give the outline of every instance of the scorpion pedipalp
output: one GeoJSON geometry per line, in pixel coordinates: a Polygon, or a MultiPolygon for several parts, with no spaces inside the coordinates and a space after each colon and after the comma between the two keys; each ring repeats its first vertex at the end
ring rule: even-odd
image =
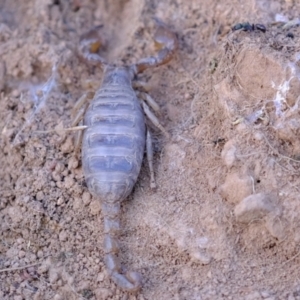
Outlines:
{"type": "Polygon", "coordinates": [[[174,54],[177,49],[178,45],[178,41],[175,33],[170,30],[161,20],[157,18],[153,18],[156,24],[157,28],[154,37],[155,47],[158,51],[157,55],[142,59],[133,66],[136,70],[136,74],[142,72],[146,69],[152,67],[156,67],[167,63],[173,58],[174,54]]]}
{"type": "Polygon", "coordinates": [[[103,38],[100,36],[99,29],[103,26],[101,25],[94,27],[90,30],[82,35],[81,34],[79,48],[78,50],[80,55],[87,61],[92,64],[99,65],[102,67],[104,67],[108,65],[107,61],[101,56],[98,53],[101,47],[102,47],[104,43],[103,38]]]}

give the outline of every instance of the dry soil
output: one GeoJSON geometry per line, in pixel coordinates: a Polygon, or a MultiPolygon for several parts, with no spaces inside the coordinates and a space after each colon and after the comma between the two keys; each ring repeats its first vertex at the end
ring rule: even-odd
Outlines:
{"type": "Polygon", "coordinates": [[[17,300],[28,299],[92,299],[139,299],[248,299],[300,299],[300,105],[300,35],[299,20],[300,6],[296,0],[259,0],[239,1],[129,0],[125,1],[91,0],[36,0],[20,1],[0,0],[0,7],[0,226],[0,298],[17,300]],[[121,261],[124,266],[142,273],[143,287],[139,294],[133,295],[120,291],[109,278],[104,266],[102,244],[103,228],[100,203],[89,194],[82,174],[80,154],[74,152],[76,134],[58,129],[70,127],[73,119],[72,108],[83,94],[98,87],[103,76],[100,68],[90,66],[78,58],[77,49],[80,36],[95,25],[103,25],[100,30],[104,41],[102,55],[111,62],[128,64],[155,53],[151,37],[154,31],[153,16],[161,18],[177,33],[179,48],[173,60],[166,65],[145,72],[138,78],[146,82],[150,94],[160,105],[162,112],[159,119],[171,136],[169,140],[153,128],[155,152],[154,164],[157,186],[155,192],[150,189],[148,165],[144,163],[137,183],[131,195],[122,205],[121,261]],[[232,30],[232,26],[242,22],[250,22],[249,30],[232,30]]]}

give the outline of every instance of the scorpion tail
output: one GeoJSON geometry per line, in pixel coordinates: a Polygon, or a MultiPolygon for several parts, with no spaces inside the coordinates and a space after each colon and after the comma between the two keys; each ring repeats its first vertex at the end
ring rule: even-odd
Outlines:
{"type": "Polygon", "coordinates": [[[119,250],[118,237],[120,230],[120,203],[102,203],[102,209],[104,217],[104,231],[105,235],[104,240],[105,262],[106,267],[109,274],[117,286],[126,291],[131,292],[137,292],[141,287],[141,277],[138,272],[129,271],[125,274],[121,274],[122,270],[120,261],[118,257],[119,250]]]}

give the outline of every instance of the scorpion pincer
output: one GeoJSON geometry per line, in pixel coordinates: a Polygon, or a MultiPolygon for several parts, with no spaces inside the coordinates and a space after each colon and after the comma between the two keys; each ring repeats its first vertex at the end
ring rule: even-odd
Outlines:
{"type": "Polygon", "coordinates": [[[132,81],[136,75],[148,68],[163,65],[171,60],[177,47],[177,36],[161,21],[155,18],[157,28],[154,38],[155,44],[158,51],[157,55],[143,59],[135,64],[127,66],[116,66],[108,63],[97,53],[102,42],[95,28],[82,36],[80,46],[80,55],[89,62],[101,66],[104,72],[102,84],[87,109],[83,118],[83,123],[87,126],[83,134],[82,147],[82,162],[85,179],[90,192],[100,200],[104,221],[104,241],[105,263],[108,272],[111,278],[121,289],[131,292],[137,292],[141,286],[141,276],[136,272],[131,271],[123,272],[118,255],[119,251],[118,238],[120,231],[120,217],[121,203],[131,192],[137,180],[140,170],[146,146],[151,176],[151,187],[155,187],[152,162],[152,143],[150,133],[146,128],[144,114],[159,128],[168,135],[143,99],[154,109],[158,106],[149,95],[142,95],[143,100],[139,100],[132,87],[132,81]]]}

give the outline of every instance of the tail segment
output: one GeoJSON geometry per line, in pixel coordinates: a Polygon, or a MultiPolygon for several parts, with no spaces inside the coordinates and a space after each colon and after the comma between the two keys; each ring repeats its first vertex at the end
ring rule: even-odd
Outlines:
{"type": "Polygon", "coordinates": [[[129,271],[125,274],[121,274],[122,270],[120,261],[118,257],[119,249],[118,238],[120,231],[120,203],[118,202],[116,203],[102,203],[102,209],[104,217],[104,231],[105,235],[104,240],[105,262],[106,267],[109,274],[117,286],[126,291],[130,292],[134,292],[138,291],[141,287],[141,277],[138,272],[129,271]]]}

